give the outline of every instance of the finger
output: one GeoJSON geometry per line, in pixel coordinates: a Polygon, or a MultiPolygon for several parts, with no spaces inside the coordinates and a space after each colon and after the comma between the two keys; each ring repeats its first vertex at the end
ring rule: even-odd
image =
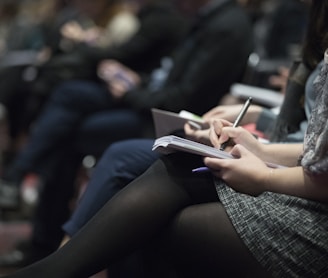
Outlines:
{"type": "Polygon", "coordinates": [[[216,118],[214,118],[210,120],[209,119],[210,124],[217,124],[223,126],[230,126],[234,125],[229,121],[221,118],[214,117],[216,118]]]}
{"type": "Polygon", "coordinates": [[[222,171],[225,167],[226,162],[222,159],[216,158],[207,157],[205,158],[204,159],[204,163],[211,171],[215,171],[217,172],[222,171]]]}
{"type": "Polygon", "coordinates": [[[185,123],[184,126],[184,133],[185,131],[186,135],[191,136],[195,134],[195,130],[192,126],[191,127],[189,123],[185,123]]]}
{"type": "Polygon", "coordinates": [[[227,126],[231,126],[231,123],[225,120],[213,120],[211,125],[212,129],[211,133],[212,135],[211,140],[213,140],[212,142],[215,147],[220,148],[221,144],[229,140],[229,136],[225,131],[225,130],[227,126]]]}
{"type": "Polygon", "coordinates": [[[188,124],[191,128],[191,129],[196,130],[201,130],[202,128],[202,126],[201,125],[196,123],[192,121],[188,121],[187,125],[188,124]]]}
{"type": "Polygon", "coordinates": [[[230,152],[232,156],[236,157],[237,158],[241,158],[244,154],[245,156],[244,147],[238,144],[236,145],[232,148],[230,152]]]}
{"type": "Polygon", "coordinates": [[[242,157],[244,158],[249,156],[253,156],[254,154],[249,150],[245,147],[239,144],[236,144],[232,149],[230,153],[231,153],[231,155],[237,158],[242,158],[242,157]]]}
{"type": "Polygon", "coordinates": [[[215,128],[213,124],[210,126],[209,135],[210,141],[212,145],[216,148],[219,148],[220,144],[219,139],[220,134],[221,136],[221,132],[217,133],[217,128],[215,128]]]}
{"type": "Polygon", "coordinates": [[[214,122],[213,126],[215,131],[218,136],[219,134],[218,141],[218,146],[221,146],[221,144],[229,140],[230,139],[228,134],[225,131],[225,126],[223,126],[221,122],[221,124],[219,124],[216,122],[214,122]]]}
{"type": "MultiPolygon", "coordinates": [[[[243,133],[250,133],[243,128],[241,127],[224,127],[221,132],[222,134],[220,140],[220,141],[224,140],[225,139],[229,139],[233,140],[234,143],[240,143],[238,139],[242,136],[243,133]],[[222,140],[221,139],[222,137],[222,140]]],[[[222,143],[226,141],[221,142],[222,143]]]]}

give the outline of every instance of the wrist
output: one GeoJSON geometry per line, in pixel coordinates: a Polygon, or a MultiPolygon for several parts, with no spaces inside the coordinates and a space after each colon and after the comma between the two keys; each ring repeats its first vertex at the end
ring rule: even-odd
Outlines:
{"type": "Polygon", "coordinates": [[[264,180],[263,183],[264,187],[264,191],[266,191],[273,192],[272,187],[274,178],[276,171],[276,169],[272,168],[268,168],[265,174],[264,180]]]}

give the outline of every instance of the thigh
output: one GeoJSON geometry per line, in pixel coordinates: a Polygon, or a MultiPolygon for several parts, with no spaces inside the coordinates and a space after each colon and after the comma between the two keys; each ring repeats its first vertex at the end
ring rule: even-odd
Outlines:
{"type": "Polygon", "coordinates": [[[271,277],[262,268],[253,257],[241,240],[236,232],[229,219],[222,204],[218,202],[208,203],[190,206],[182,210],[176,217],[169,229],[169,247],[170,255],[174,255],[174,263],[179,271],[186,277],[271,277]]]}
{"type": "Polygon", "coordinates": [[[62,83],[57,87],[51,96],[48,105],[54,105],[68,108],[76,110],[80,110],[81,112],[88,113],[105,109],[114,105],[110,94],[106,88],[100,83],[91,81],[75,80],[62,83]]]}
{"type": "Polygon", "coordinates": [[[131,139],[112,144],[102,159],[102,165],[107,165],[111,160],[111,168],[113,172],[112,175],[123,184],[127,184],[147,170],[161,155],[157,152],[152,151],[152,148],[154,141],[153,139],[131,139]]]}
{"type": "Polygon", "coordinates": [[[98,156],[103,153],[107,146],[115,142],[131,138],[137,138],[141,136],[142,132],[143,121],[139,114],[134,111],[127,109],[108,109],[110,110],[101,111],[91,114],[83,120],[78,130],[76,138],[77,142],[77,148],[80,153],[87,154],[92,154],[98,156]]]}

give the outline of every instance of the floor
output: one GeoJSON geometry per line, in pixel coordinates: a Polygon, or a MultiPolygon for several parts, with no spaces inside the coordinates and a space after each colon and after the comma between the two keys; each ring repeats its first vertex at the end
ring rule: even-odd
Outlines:
{"type": "MultiPolygon", "coordinates": [[[[29,239],[32,229],[29,220],[31,217],[31,211],[25,207],[24,212],[3,212],[0,208],[0,256],[5,253],[13,249],[17,242],[29,239]]],[[[31,189],[35,189],[37,182],[34,177],[29,176],[25,181],[26,182],[22,185],[23,191],[23,195],[25,191],[31,193],[31,189]],[[24,188],[28,190],[24,191],[24,188]]],[[[5,269],[0,267],[0,277],[6,274],[13,272],[18,269],[5,269]]],[[[6,138],[1,134],[4,132],[0,122],[0,153],[1,151],[1,146],[6,145],[6,142],[3,142],[3,138],[6,138]]],[[[108,278],[105,271],[95,275],[89,278],[108,278]]],[[[84,184],[85,177],[82,175],[80,178],[82,179],[81,183],[84,184]]],[[[27,194],[28,198],[33,198],[33,194],[27,194]]],[[[2,167],[0,167],[0,175],[2,171],[2,167]]],[[[83,190],[83,187],[80,189],[83,190]]]]}
{"type": "MultiPolygon", "coordinates": [[[[21,241],[28,240],[31,234],[32,228],[29,219],[31,219],[33,209],[26,206],[20,211],[0,211],[0,256],[5,253],[13,249],[17,242],[21,241]]],[[[28,180],[30,182],[25,182],[22,186],[24,193],[24,188],[35,188],[36,181],[32,182],[28,180]]],[[[0,267],[0,277],[6,274],[8,274],[18,269],[4,269],[0,267]]],[[[94,278],[107,278],[106,272],[101,272],[91,277],[94,278]]]]}
{"type": "MultiPolygon", "coordinates": [[[[15,245],[19,241],[28,239],[31,233],[31,224],[27,221],[3,221],[0,214],[0,255],[11,250],[15,245]]],[[[4,269],[0,268],[0,277],[5,274],[9,274],[17,269],[4,269]]],[[[94,278],[105,278],[107,277],[105,272],[101,272],[91,277],[94,278]]]]}
{"type": "MultiPolygon", "coordinates": [[[[26,221],[15,221],[11,222],[3,221],[0,217],[0,255],[11,250],[18,241],[28,239],[30,235],[31,231],[31,228],[30,224],[26,221]]],[[[0,267],[0,276],[7,274],[15,270],[16,269],[1,269],[0,267]]]]}

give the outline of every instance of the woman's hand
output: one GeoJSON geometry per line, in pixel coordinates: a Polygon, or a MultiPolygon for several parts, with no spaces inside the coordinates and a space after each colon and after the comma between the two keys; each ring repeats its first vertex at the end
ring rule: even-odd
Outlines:
{"type": "MultiPolygon", "coordinates": [[[[209,137],[209,128],[199,129],[197,129],[188,123],[187,122],[184,126],[184,131],[187,139],[205,144],[206,145],[211,145],[211,143],[209,137]]],[[[206,125],[205,126],[206,128],[206,125]]]]}
{"type": "Polygon", "coordinates": [[[204,159],[205,165],[210,168],[215,176],[220,178],[224,180],[230,187],[239,192],[251,195],[256,196],[264,192],[265,190],[266,183],[272,169],[267,167],[265,163],[251,152],[241,145],[237,144],[233,148],[230,153],[237,159],[224,159],[210,158],[208,157],[204,159]]]}
{"type": "Polygon", "coordinates": [[[255,154],[260,157],[262,153],[262,144],[248,131],[241,127],[232,127],[233,124],[231,122],[224,120],[212,120],[210,127],[210,133],[209,133],[211,144],[216,148],[220,149],[222,144],[226,142],[229,142],[228,146],[225,150],[229,151],[234,144],[240,144],[250,150],[255,154]]]}

